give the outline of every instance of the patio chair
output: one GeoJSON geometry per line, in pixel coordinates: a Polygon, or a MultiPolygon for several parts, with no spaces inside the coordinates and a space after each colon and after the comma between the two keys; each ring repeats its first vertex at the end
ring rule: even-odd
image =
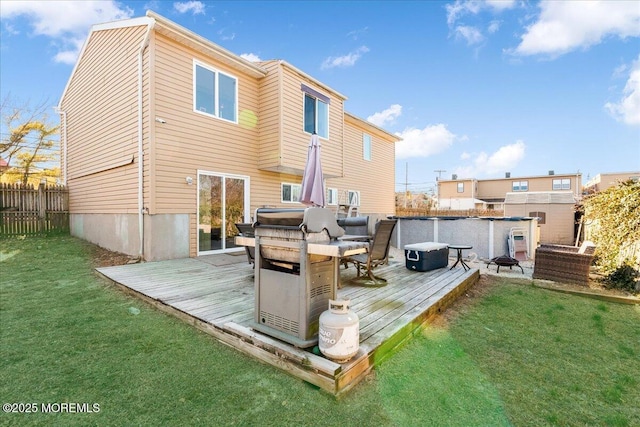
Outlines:
{"type": "Polygon", "coordinates": [[[369,216],[359,216],[355,217],[350,217],[337,219],[338,225],[344,229],[346,235],[366,236],[369,234],[368,225],[369,216]]]}
{"type": "MultiPolygon", "coordinates": [[[[241,235],[245,237],[255,237],[253,227],[251,223],[236,223],[235,225],[241,235]]],[[[247,256],[249,264],[253,264],[254,269],[255,267],[255,247],[245,246],[245,249],[247,256]]]]}
{"type": "Polygon", "coordinates": [[[385,286],[388,280],[374,275],[373,271],[377,266],[388,263],[389,251],[391,236],[397,222],[397,220],[393,220],[382,220],[376,223],[374,234],[367,253],[350,256],[345,259],[347,263],[353,263],[357,269],[357,277],[353,279],[353,283],[372,286],[385,286]],[[363,275],[361,270],[365,270],[363,275]]]}
{"type": "Polygon", "coordinates": [[[595,247],[593,243],[586,241],[580,248],[572,246],[543,244],[535,250],[535,258],[533,278],[538,279],[550,280],[562,283],[567,283],[583,285],[587,286],[589,282],[590,268],[594,258],[595,247]]]}

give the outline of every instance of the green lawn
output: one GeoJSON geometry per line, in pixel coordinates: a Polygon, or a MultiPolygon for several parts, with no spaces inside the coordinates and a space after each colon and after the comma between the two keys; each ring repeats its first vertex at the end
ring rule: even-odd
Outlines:
{"type": "Polygon", "coordinates": [[[550,292],[521,283],[496,282],[486,296],[467,306],[447,326],[429,327],[339,400],[276,369],[257,362],[185,324],[117,291],[93,272],[92,245],[70,237],[60,236],[51,238],[0,239],[0,402],[5,403],[36,403],[35,408],[54,403],[99,404],[99,413],[0,413],[0,425],[50,425],[254,426],[447,426],[640,425],[640,308],[550,292]]]}

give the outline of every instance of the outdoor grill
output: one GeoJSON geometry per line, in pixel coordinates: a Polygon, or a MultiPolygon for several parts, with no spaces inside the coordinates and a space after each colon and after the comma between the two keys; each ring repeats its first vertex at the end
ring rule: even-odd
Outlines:
{"type": "Polygon", "coordinates": [[[336,239],[345,233],[338,225],[333,212],[329,209],[312,207],[304,209],[284,209],[260,208],[256,210],[254,226],[255,264],[255,307],[254,328],[260,331],[301,348],[316,345],[320,314],[327,309],[329,300],[336,298],[339,276],[340,257],[365,252],[368,244],[360,242],[344,242],[336,239]]]}

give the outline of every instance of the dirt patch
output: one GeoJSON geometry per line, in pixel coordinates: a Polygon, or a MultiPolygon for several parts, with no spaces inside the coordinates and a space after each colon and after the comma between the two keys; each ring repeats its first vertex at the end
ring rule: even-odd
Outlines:
{"type": "Polygon", "coordinates": [[[502,279],[498,277],[489,275],[480,275],[479,280],[464,293],[457,298],[443,313],[437,316],[430,323],[437,327],[445,327],[453,320],[460,315],[462,315],[469,311],[474,305],[491,292],[492,289],[500,283],[502,279]]]}
{"type": "Polygon", "coordinates": [[[108,250],[98,246],[94,245],[92,248],[92,255],[93,263],[95,268],[123,265],[131,263],[137,262],[137,258],[121,253],[108,250]]]}

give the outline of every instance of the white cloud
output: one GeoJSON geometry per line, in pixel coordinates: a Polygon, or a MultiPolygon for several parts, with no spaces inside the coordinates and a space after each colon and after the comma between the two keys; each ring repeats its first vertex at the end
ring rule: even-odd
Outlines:
{"type": "Polygon", "coordinates": [[[445,6],[447,13],[447,22],[450,26],[454,24],[459,18],[461,16],[468,13],[475,14],[479,13],[481,6],[481,2],[477,1],[463,1],[457,0],[452,4],[448,4],[445,6]]]}
{"type": "Polygon", "coordinates": [[[584,49],[601,42],[606,36],[616,36],[622,38],[640,36],[640,8],[637,1],[599,1],[592,0],[588,1],[544,1],[540,3],[541,12],[537,21],[527,28],[526,32],[521,38],[521,43],[511,52],[520,55],[533,55],[542,54],[554,57],[580,48],[584,49]]]}
{"type": "Polygon", "coordinates": [[[84,42],[84,38],[68,39],[65,44],[70,47],[68,49],[59,51],[54,57],[55,62],[73,65],[76,61],[78,57],[79,52],[81,49],[84,42]]]}
{"type": "Polygon", "coordinates": [[[158,11],[160,8],[160,2],[157,0],[151,0],[149,1],[148,1],[144,4],[143,9],[146,10],[158,11]]]}
{"type": "Polygon", "coordinates": [[[369,52],[369,48],[365,46],[362,46],[354,51],[346,55],[338,57],[329,57],[321,64],[321,69],[328,69],[338,67],[350,67],[354,65],[361,57],[364,53],[369,52]]]}
{"type": "Polygon", "coordinates": [[[351,38],[351,39],[355,40],[359,39],[362,35],[365,35],[368,31],[368,27],[364,27],[364,28],[351,31],[347,33],[347,37],[351,38]]]}
{"type": "Polygon", "coordinates": [[[251,53],[244,53],[239,56],[242,57],[242,58],[251,62],[258,62],[262,61],[260,57],[258,55],[251,53]]]}
{"type": "Polygon", "coordinates": [[[377,126],[382,127],[387,124],[393,123],[402,113],[402,106],[398,104],[395,104],[380,112],[375,113],[367,118],[367,120],[377,126]]]}
{"type": "Polygon", "coordinates": [[[444,151],[451,146],[456,139],[456,135],[448,130],[445,124],[439,124],[435,125],[430,125],[422,129],[409,128],[397,134],[403,140],[395,144],[397,159],[421,157],[427,157],[444,151]]]}
{"type": "Polygon", "coordinates": [[[493,9],[497,11],[500,11],[512,8],[516,4],[516,0],[485,0],[486,5],[493,9]]]}
{"type": "Polygon", "coordinates": [[[217,33],[221,40],[226,40],[224,41],[230,40],[234,40],[236,35],[235,33],[231,33],[229,34],[226,29],[221,29],[217,31],[217,33]]]}
{"type": "Polygon", "coordinates": [[[469,168],[464,168],[466,175],[471,176],[490,175],[511,170],[524,158],[525,150],[526,146],[523,141],[519,140],[514,144],[502,146],[492,154],[482,152],[476,155],[473,161],[473,166],[469,168]]]}
{"type": "Polygon", "coordinates": [[[21,17],[26,18],[33,35],[50,37],[61,48],[54,56],[55,61],[67,63],[74,63],[84,40],[88,34],[90,27],[95,24],[130,18],[133,14],[133,10],[127,7],[122,7],[114,1],[3,1],[0,10],[0,17],[4,22],[21,17]]]}
{"type": "Polygon", "coordinates": [[[448,4],[445,6],[447,13],[447,22],[449,26],[453,26],[460,17],[467,14],[477,15],[482,9],[489,9],[495,12],[500,12],[513,7],[517,4],[515,0],[487,0],[483,1],[473,0],[464,0],[466,1],[457,0],[452,4],[448,4]]]}
{"type": "Polygon", "coordinates": [[[10,24],[5,22],[3,24],[5,31],[11,35],[16,35],[20,34],[20,31],[10,24]]]}
{"type": "Polygon", "coordinates": [[[174,8],[177,12],[182,14],[191,12],[192,15],[205,14],[205,5],[200,1],[195,1],[191,1],[183,2],[174,2],[173,5],[174,8]]]}
{"type": "Polygon", "coordinates": [[[471,26],[457,26],[455,30],[456,37],[465,39],[468,45],[474,45],[482,43],[484,41],[484,37],[480,31],[476,28],[471,26]]]}
{"type": "Polygon", "coordinates": [[[623,96],[618,102],[605,104],[605,108],[615,119],[630,125],[640,125],[640,54],[638,59],[634,62],[629,73],[629,77],[623,90],[623,96]]]}
{"type": "Polygon", "coordinates": [[[489,25],[487,29],[487,30],[491,35],[499,30],[501,25],[501,21],[497,20],[492,20],[489,25]]]}

